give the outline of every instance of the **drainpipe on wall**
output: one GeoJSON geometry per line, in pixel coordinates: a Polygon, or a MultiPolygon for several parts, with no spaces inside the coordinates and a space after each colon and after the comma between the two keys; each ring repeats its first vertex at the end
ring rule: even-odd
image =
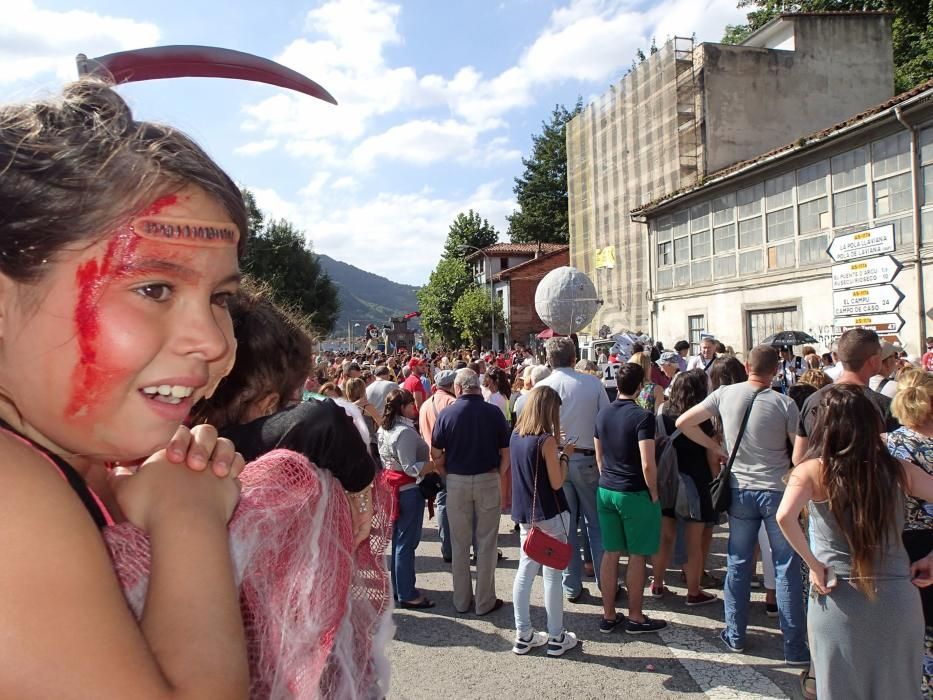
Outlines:
{"type": "Polygon", "coordinates": [[[912,200],[914,255],[916,268],[916,292],[918,308],[918,354],[925,348],[926,328],[926,315],[923,276],[923,267],[921,257],[921,232],[920,193],[922,185],[921,180],[919,144],[919,130],[904,119],[899,106],[894,106],[893,111],[896,120],[911,133],[911,148],[912,200]]]}

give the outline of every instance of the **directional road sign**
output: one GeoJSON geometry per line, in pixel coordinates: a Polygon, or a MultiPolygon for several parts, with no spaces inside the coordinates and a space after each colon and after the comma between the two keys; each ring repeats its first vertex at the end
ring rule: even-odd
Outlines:
{"type": "Polygon", "coordinates": [[[829,245],[827,251],[834,261],[839,262],[860,258],[875,256],[885,253],[893,252],[895,248],[894,227],[892,223],[862,231],[836,236],[829,245]]]}
{"type": "Polygon", "coordinates": [[[894,311],[905,296],[897,288],[889,284],[833,292],[833,307],[835,316],[844,316],[885,313],[894,311]]]}
{"type": "Polygon", "coordinates": [[[887,313],[885,314],[879,314],[859,316],[855,316],[835,319],[835,327],[841,333],[854,328],[860,327],[874,330],[878,333],[884,335],[898,333],[904,325],[904,319],[899,315],[895,313],[887,313]]]}
{"type": "Polygon", "coordinates": [[[892,282],[902,268],[901,264],[890,255],[882,255],[878,257],[832,265],[832,286],[834,290],[888,283],[892,282]]]}

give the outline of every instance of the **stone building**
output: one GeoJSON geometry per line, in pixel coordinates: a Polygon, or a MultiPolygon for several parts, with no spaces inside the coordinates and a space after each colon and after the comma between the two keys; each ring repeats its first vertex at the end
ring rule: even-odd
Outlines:
{"type": "Polygon", "coordinates": [[[890,13],[782,14],[737,47],[689,40],[675,37],[567,123],[567,143],[571,265],[590,274],[604,303],[590,329],[607,325],[612,330],[648,330],[652,305],[648,297],[649,249],[646,228],[629,217],[632,209],[702,183],[715,172],[842,121],[893,96],[893,62],[890,13]]]}

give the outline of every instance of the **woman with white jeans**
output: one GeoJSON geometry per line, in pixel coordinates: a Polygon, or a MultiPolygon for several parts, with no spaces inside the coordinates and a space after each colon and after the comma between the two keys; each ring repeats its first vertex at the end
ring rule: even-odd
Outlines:
{"type": "Polygon", "coordinates": [[[520,656],[546,643],[548,656],[561,656],[577,644],[576,635],[563,629],[563,610],[562,571],[545,566],[543,574],[548,633],[534,631],[530,617],[530,596],[533,583],[541,565],[526,554],[523,547],[532,526],[563,542],[567,542],[570,523],[569,508],[561,487],[567,475],[568,464],[574,445],[568,442],[559,453],[558,448],[560,396],[552,388],[543,386],[531,390],[510,441],[512,484],[512,519],[520,524],[521,547],[519,564],[513,586],[513,605],[516,629],[516,639],[512,651],[520,656]]]}

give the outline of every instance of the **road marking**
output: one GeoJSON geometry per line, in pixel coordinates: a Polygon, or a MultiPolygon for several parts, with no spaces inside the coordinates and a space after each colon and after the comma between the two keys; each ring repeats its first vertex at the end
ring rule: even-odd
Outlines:
{"type": "Polygon", "coordinates": [[[744,655],[725,651],[721,647],[696,633],[694,627],[689,625],[687,616],[669,613],[664,616],[673,624],[658,633],[672,654],[686,670],[706,696],[715,700],[783,700],[787,695],[775,684],[748,664],[744,655]]]}

